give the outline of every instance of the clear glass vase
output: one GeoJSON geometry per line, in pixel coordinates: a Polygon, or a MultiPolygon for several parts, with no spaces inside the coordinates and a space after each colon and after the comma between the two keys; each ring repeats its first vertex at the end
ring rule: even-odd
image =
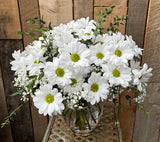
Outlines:
{"type": "Polygon", "coordinates": [[[86,136],[88,135],[94,130],[98,123],[103,113],[103,103],[101,102],[94,105],[89,104],[91,103],[87,103],[87,105],[81,109],[71,109],[67,107],[66,108],[64,111],[63,115],[66,122],[71,129],[74,133],[74,134],[79,135],[86,136]]]}

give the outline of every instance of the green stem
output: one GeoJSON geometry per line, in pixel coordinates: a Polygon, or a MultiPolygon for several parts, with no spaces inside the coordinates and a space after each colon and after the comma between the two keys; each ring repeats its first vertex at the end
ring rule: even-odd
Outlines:
{"type": "Polygon", "coordinates": [[[23,103],[21,104],[9,114],[10,115],[6,117],[4,123],[1,124],[1,128],[2,128],[9,124],[11,119],[12,119],[13,115],[15,115],[18,110],[23,106],[25,105],[23,103]]]}

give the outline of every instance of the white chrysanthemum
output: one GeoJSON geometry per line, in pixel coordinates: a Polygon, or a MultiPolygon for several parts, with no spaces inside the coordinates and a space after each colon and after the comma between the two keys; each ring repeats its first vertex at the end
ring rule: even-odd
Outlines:
{"type": "Polygon", "coordinates": [[[140,70],[140,62],[138,61],[131,60],[130,63],[131,70],[136,69],[140,70]]]}
{"type": "Polygon", "coordinates": [[[73,74],[71,79],[71,83],[69,85],[65,85],[63,88],[64,92],[67,93],[71,94],[76,93],[80,91],[82,91],[82,86],[84,79],[82,75],[83,74],[78,73],[77,74],[73,74]]]}
{"type": "Polygon", "coordinates": [[[53,90],[51,85],[45,85],[41,87],[40,88],[40,89],[35,92],[35,96],[33,98],[34,105],[39,109],[39,113],[44,115],[45,117],[47,114],[51,116],[53,114],[61,114],[62,110],[64,110],[64,106],[62,102],[63,101],[62,94],[58,92],[58,90],[54,88],[53,90]]]}
{"type": "Polygon", "coordinates": [[[69,29],[67,27],[63,28],[65,29],[58,27],[55,28],[56,31],[54,31],[54,35],[53,46],[56,47],[62,48],[66,45],[73,41],[77,41],[76,37],[75,39],[74,37],[71,33],[69,29]]]}
{"type": "Polygon", "coordinates": [[[104,80],[104,78],[100,76],[101,75],[93,72],[88,80],[88,83],[84,83],[83,85],[84,91],[87,91],[88,93],[85,97],[85,99],[93,105],[96,103],[97,103],[101,100],[104,101],[102,100],[107,99],[107,96],[109,92],[108,89],[108,84],[106,80],[104,80]]]}
{"type": "Polygon", "coordinates": [[[112,36],[111,36],[108,34],[102,34],[104,35],[100,35],[96,36],[96,38],[91,40],[93,40],[93,44],[95,41],[95,43],[98,42],[102,44],[108,45],[112,44],[113,40],[112,36]]]}
{"type": "Polygon", "coordinates": [[[103,44],[103,45],[99,43],[99,44],[94,45],[96,46],[92,46],[90,47],[91,53],[90,57],[91,63],[95,63],[97,66],[100,65],[101,65],[107,61],[107,56],[108,50],[106,46],[106,45],[103,44]]]}
{"type": "Polygon", "coordinates": [[[109,50],[109,53],[107,57],[108,57],[108,62],[109,62],[114,65],[121,65],[125,66],[128,65],[128,61],[133,59],[134,53],[132,49],[128,46],[127,42],[126,42],[122,40],[121,40],[117,42],[113,42],[115,43],[113,45],[109,47],[108,52],[109,50]]]}
{"type": "Polygon", "coordinates": [[[72,68],[72,67],[77,70],[82,69],[84,69],[81,67],[88,67],[90,65],[90,61],[88,57],[90,53],[89,49],[86,48],[86,45],[83,44],[79,42],[71,42],[71,43],[67,45],[61,53],[61,56],[64,63],[70,68],[72,68]]]}
{"type": "Polygon", "coordinates": [[[132,36],[127,36],[126,34],[125,38],[126,36],[126,40],[128,43],[129,47],[133,50],[135,58],[136,57],[140,57],[141,54],[142,56],[142,50],[144,49],[139,48],[136,44],[134,40],[133,42],[132,36]]]}
{"type": "Polygon", "coordinates": [[[16,51],[14,51],[13,55],[12,53],[12,57],[15,59],[9,63],[13,66],[11,66],[11,70],[16,71],[16,73],[23,71],[27,70],[26,69],[26,67],[25,60],[26,60],[25,56],[20,53],[20,50],[16,51]]]}
{"type": "Polygon", "coordinates": [[[26,47],[25,48],[24,54],[25,52],[26,56],[31,54],[37,61],[42,61],[42,60],[44,57],[43,56],[46,51],[46,48],[42,46],[42,45],[41,41],[35,41],[30,45],[29,45],[26,47]]]}
{"type": "Polygon", "coordinates": [[[131,69],[127,67],[119,66],[115,66],[108,64],[107,65],[103,65],[102,68],[104,72],[104,76],[109,82],[111,87],[112,86],[115,85],[113,86],[122,85],[124,87],[130,86],[129,85],[130,80],[131,82],[131,69]]]}
{"type": "Polygon", "coordinates": [[[72,74],[71,70],[68,70],[70,69],[66,67],[65,64],[62,64],[60,59],[55,58],[54,57],[53,62],[47,62],[44,67],[44,74],[47,78],[50,84],[51,83],[53,85],[57,84],[63,86],[67,85],[67,84],[71,83],[70,79],[72,74]]]}
{"type": "Polygon", "coordinates": [[[133,76],[133,84],[136,85],[137,85],[139,91],[142,91],[143,87],[142,89],[142,84],[148,82],[149,79],[152,75],[151,70],[152,72],[152,68],[149,68],[149,70],[147,64],[144,64],[142,69],[141,70],[135,69],[132,70],[133,76]]]}
{"type": "Polygon", "coordinates": [[[75,35],[78,36],[79,39],[82,40],[80,39],[86,40],[90,39],[94,37],[94,33],[93,33],[92,29],[95,29],[96,28],[94,24],[92,23],[97,23],[93,20],[89,21],[89,17],[85,18],[78,19],[77,21],[70,21],[72,22],[68,23],[68,26],[71,32],[74,32],[75,35]]]}

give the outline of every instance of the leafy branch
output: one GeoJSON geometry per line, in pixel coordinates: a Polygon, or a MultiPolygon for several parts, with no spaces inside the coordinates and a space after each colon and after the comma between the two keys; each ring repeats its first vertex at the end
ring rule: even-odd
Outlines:
{"type": "Polygon", "coordinates": [[[14,119],[13,118],[16,114],[16,112],[20,110],[23,105],[24,107],[24,102],[21,104],[12,111],[11,111],[7,117],[5,119],[3,123],[1,123],[1,128],[5,127],[6,125],[10,124],[10,121],[14,119]]]}
{"type": "Polygon", "coordinates": [[[111,14],[113,10],[113,8],[116,6],[110,6],[112,7],[108,7],[102,10],[95,14],[98,16],[98,23],[93,25],[97,26],[96,27],[96,29],[93,29],[94,35],[96,36],[100,34],[102,34],[102,32],[104,29],[104,25],[103,24],[106,20],[107,16],[111,14]]]}
{"type": "Polygon", "coordinates": [[[43,16],[42,19],[40,19],[37,17],[34,18],[32,19],[33,18],[29,18],[25,21],[28,23],[32,24],[36,26],[36,28],[31,28],[31,30],[30,28],[31,32],[24,32],[18,31],[17,34],[19,34],[30,35],[34,40],[38,40],[38,37],[45,37],[44,34],[45,31],[52,30],[51,21],[47,27],[46,25],[46,21],[43,20],[43,16]],[[36,38],[36,34],[34,33],[38,33],[38,35],[36,38]]]}
{"type": "Polygon", "coordinates": [[[148,116],[150,114],[144,107],[143,105],[137,102],[134,103],[138,106],[138,109],[144,111],[148,116]]]}
{"type": "Polygon", "coordinates": [[[124,14],[121,18],[118,16],[117,15],[114,19],[114,22],[112,23],[110,23],[110,27],[108,28],[107,29],[108,32],[111,31],[115,33],[115,32],[119,31],[118,27],[121,25],[124,25],[125,21],[128,19],[128,15],[124,16],[124,14]]]}

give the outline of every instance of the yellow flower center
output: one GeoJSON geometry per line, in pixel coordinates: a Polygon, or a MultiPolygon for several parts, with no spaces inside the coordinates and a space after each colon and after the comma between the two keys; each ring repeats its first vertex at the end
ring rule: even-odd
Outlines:
{"type": "Polygon", "coordinates": [[[45,101],[49,104],[53,102],[54,102],[54,96],[50,94],[48,94],[45,99],[45,101]]]}
{"type": "Polygon", "coordinates": [[[71,78],[71,82],[72,81],[70,85],[71,86],[75,85],[76,83],[77,85],[77,80],[73,78],[71,78]]]}
{"type": "Polygon", "coordinates": [[[83,34],[86,36],[90,36],[92,34],[88,33],[83,34]]]}
{"type": "Polygon", "coordinates": [[[59,67],[59,68],[56,69],[56,73],[58,77],[63,77],[65,73],[64,70],[65,69],[63,69],[59,67]]]}
{"type": "Polygon", "coordinates": [[[122,52],[120,50],[116,50],[115,53],[115,55],[119,56],[118,57],[122,56],[122,52]]]}
{"type": "Polygon", "coordinates": [[[99,59],[103,59],[104,55],[104,54],[99,52],[99,53],[96,54],[96,57],[99,59]]]}
{"type": "Polygon", "coordinates": [[[99,85],[95,83],[91,85],[91,91],[96,92],[99,90],[99,85]]]}
{"type": "Polygon", "coordinates": [[[71,54],[71,60],[74,62],[78,62],[80,60],[80,56],[79,55],[75,53],[76,54],[71,54]]]}
{"type": "Polygon", "coordinates": [[[113,76],[116,77],[120,77],[120,72],[119,71],[115,69],[115,70],[112,71],[113,76]]]}
{"type": "Polygon", "coordinates": [[[39,60],[38,63],[36,59],[34,62],[34,64],[39,64],[40,62],[39,60]]]}

